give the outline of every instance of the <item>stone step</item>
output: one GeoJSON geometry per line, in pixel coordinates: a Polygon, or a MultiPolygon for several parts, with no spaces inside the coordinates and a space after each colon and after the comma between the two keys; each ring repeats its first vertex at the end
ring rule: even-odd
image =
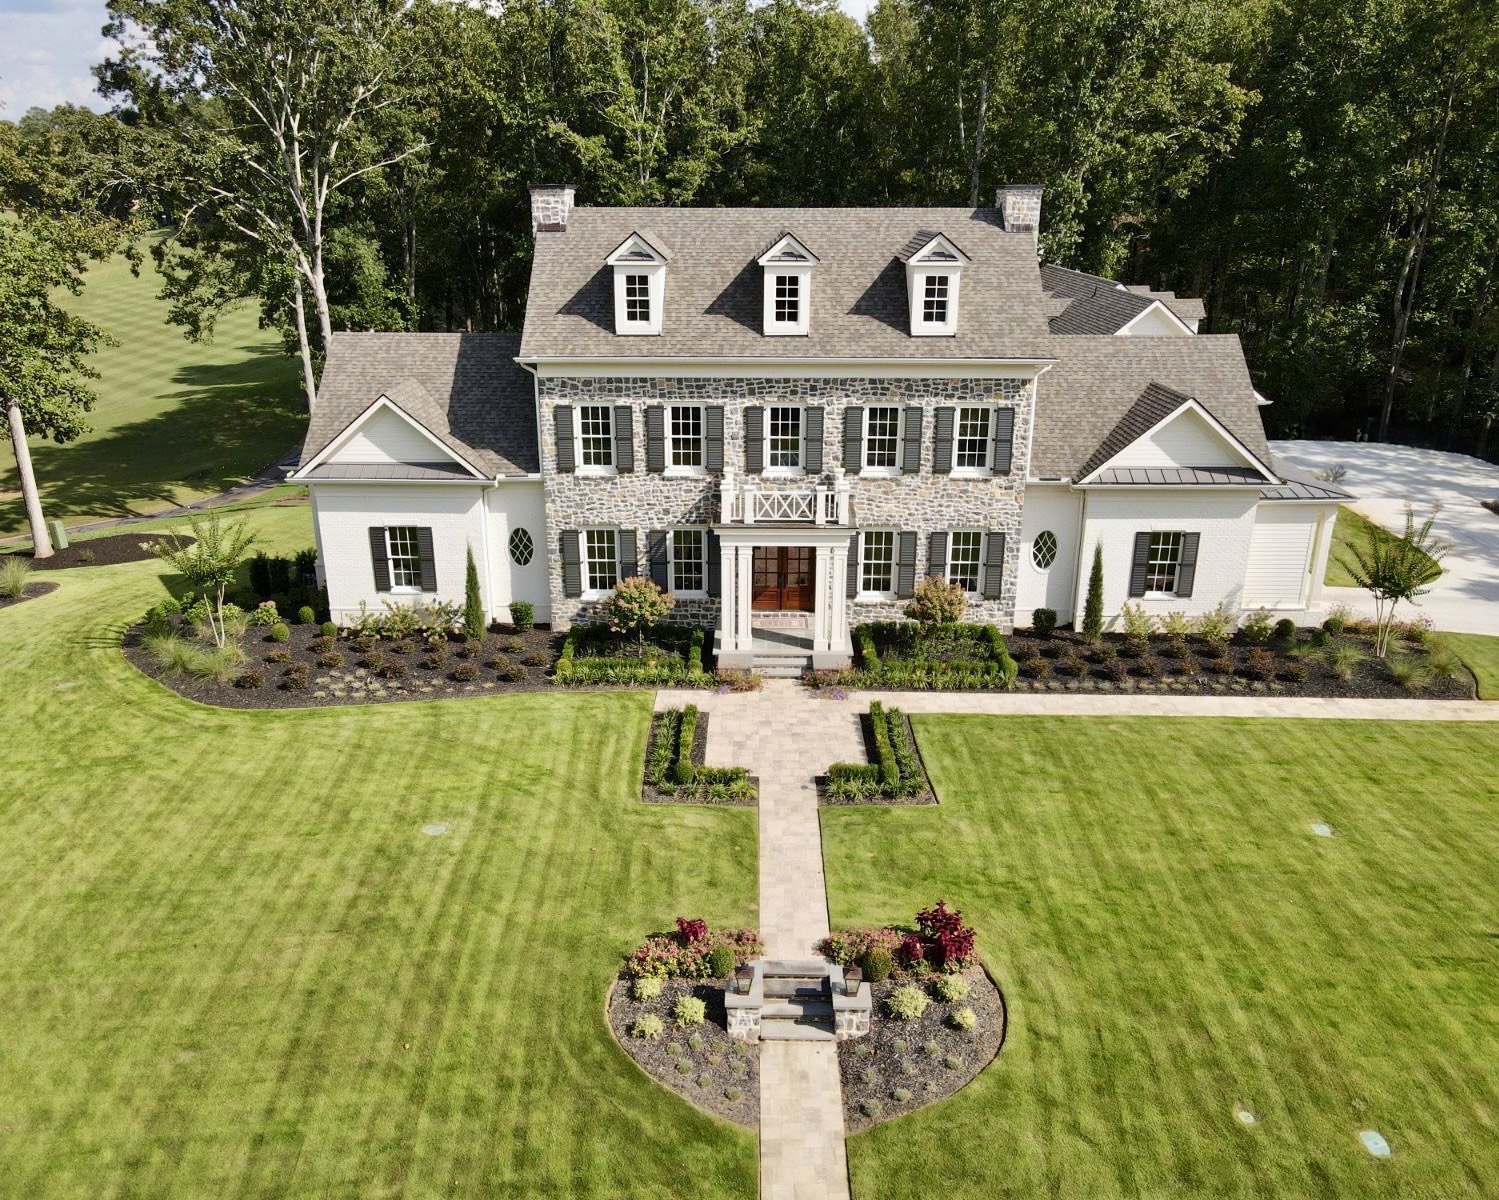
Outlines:
{"type": "Polygon", "coordinates": [[[756,658],[752,664],[751,671],[767,678],[784,678],[799,679],[810,664],[810,660],[803,664],[791,664],[784,660],[771,660],[767,662],[756,658]]]}
{"type": "Polygon", "coordinates": [[[792,998],[813,999],[822,998],[827,995],[827,981],[823,978],[772,977],[765,980],[763,986],[763,993],[766,998],[792,998]]]}
{"type": "Polygon", "coordinates": [[[760,1040],[765,1041],[807,1041],[832,1042],[836,1041],[836,1035],[830,1023],[798,1023],[785,1020],[762,1020],[760,1028],[760,1040]]]}
{"type": "Polygon", "coordinates": [[[802,959],[767,959],[762,962],[762,973],[765,978],[792,977],[826,978],[830,964],[827,960],[819,958],[806,958],[802,959]]]}
{"type": "Polygon", "coordinates": [[[779,1000],[767,1000],[761,1011],[761,1020],[792,1020],[796,1021],[825,1019],[830,1022],[833,1016],[833,1006],[830,1000],[806,998],[790,998],[779,1000]]]}

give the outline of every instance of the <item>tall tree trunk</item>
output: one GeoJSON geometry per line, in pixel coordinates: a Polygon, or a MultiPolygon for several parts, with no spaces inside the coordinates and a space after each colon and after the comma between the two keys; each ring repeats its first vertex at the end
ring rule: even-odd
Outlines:
{"type": "Polygon", "coordinates": [[[33,559],[50,558],[55,552],[45,523],[25,430],[23,416],[18,402],[7,396],[5,403],[7,420],[15,454],[22,493],[34,547],[33,559]]]}
{"type": "Polygon", "coordinates": [[[1499,230],[1496,230],[1474,304],[1466,333],[1459,377],[1447,409],[1448,447],[1455,449],[1459,424],[1471,385],[1473,365],[1482,324],[1488,312],[1489,297],[1499,263],[1499,230]]]}
{"type": "Polygon", "coordinates": [[[980,200],[980,177],[984,145],[989,97],[989,67],[987,63],[981,75],[978,106],[975,124],[975,136],[970,168],[969,208],[978,208],[980,200]]]}
{"type": "Polygon", "coordinates": [[[1400,367],[1407,338],[1409,323],[1416,301],[1425,245],[1436,203],[1437,187],[1441,174],[1458,80],[1458,69],[1454,67],[1450,81],[1438,138],[1426,185],[1421,214],[1412,231],[1394,294],[1394,327],[1390,360],[1386,375],[1379,425],[1376,441],[1387,441],[1400,367]]]}
{"type": "Polygon", "coordinates": [[[299,274],[294,279],[292,304],[304,379],[304,387],[309,413],[313,410],[316,400],[317,386],[307,328],[303,287],[303,282],[299,274]]]}

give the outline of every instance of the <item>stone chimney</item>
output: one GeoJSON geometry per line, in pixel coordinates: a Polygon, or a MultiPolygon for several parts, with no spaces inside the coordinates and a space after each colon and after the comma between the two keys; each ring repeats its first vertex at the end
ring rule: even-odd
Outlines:
{"type": "Polygon", "coordinates": [[[1041,213],[1041,202],[1043,189],[1041,185],[1002,185],[997,189],[996,205],[1000,210],[1004,229],[1013,232],[1026,232],[1035,235],[1039,232],[1041,213]]]}
{"type": "Polygon", "coordinates": [[[565,231],[574,205],[575,187],[570,184],[533,184],[529,186],[533,235],[541,231],[554,232],[565,231]]]}

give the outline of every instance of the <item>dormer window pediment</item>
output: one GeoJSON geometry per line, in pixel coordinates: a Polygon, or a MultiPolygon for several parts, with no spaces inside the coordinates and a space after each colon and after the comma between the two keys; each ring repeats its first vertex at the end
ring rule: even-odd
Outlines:
{"type": "Polygon", "coordinates": [[[646,231],[634,231],[606,258],[606,265],[612,267],[614,276],[615,330],[617,335],[659,335],[662,330],[667,265],[672,257],[671,251],[658,239],[646,231]]]}
{"type": "Polygon", "coordinates": [[[912,336],[955,336],[958,330],[962,269],[971,262],[967,254],[946,236],[937,231],[919,231],[898,255],[905,264],[908,289],[910,332],[912,336]]]}
{"type": "Polygon", "coordinates": [[[766,336],[804,336],[809,333],[812,269],[820,260],[790,232],[783,232],[757,261],[763,271],[763,331],[766,336]]]}

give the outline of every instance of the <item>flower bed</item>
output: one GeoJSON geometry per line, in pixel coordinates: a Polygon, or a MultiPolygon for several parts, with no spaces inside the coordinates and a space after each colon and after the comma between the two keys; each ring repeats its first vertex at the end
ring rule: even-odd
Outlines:
{"type": "Polygon", "coordinates": [[[646,753],[642,797],[647,803],[700,803],[724,805],[755,806],[758,802],[758,782],[742,767],[709,767],[704,765],[709,715],[699,711],[694,704],[683,709],[671,708],[655,714],[646,753]]]}
{"type": "Polygon", "coordinates": [[[935,804],[936,798],[918,751],[909,718],[898,709],[885,707],[875,700],[861,720],[868,763],[832,763],[827,775],[818,779],[820,802],[827,804],[935,804]]]}

